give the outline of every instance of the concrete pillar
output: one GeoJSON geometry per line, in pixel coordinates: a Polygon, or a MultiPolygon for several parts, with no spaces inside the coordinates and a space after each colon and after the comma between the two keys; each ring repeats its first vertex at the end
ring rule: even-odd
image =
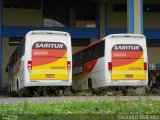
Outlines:
{"type": "Polygon", "coordinates": [[[2,0],[0,0],[0,95],[2,95],[2,0]]]}
{"type": "Polygon", "coordinates": [[[128,33],[143,34],[143,0],[127,0],[127,15],[128,21],[127,19],[128,29],[128,33]]]}
{"type": "Polygon", "coordinates": [[[100,0],[100,38],[106,37],[105,36],[105,0],[100,0]]]}

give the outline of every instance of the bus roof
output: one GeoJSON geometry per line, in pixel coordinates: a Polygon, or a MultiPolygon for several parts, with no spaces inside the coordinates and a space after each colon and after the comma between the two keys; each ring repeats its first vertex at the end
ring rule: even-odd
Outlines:
{"type": "Polygon", "coordinates": [[[128,34],[112,34],[105,37],[104,39],[109,38],[110,38],[113,37],[111,38],[116,37],[136,37],[145,38],[145,36],[141,34],[132,34],[126,33],[128,34]]]}
{"type": "Polygon", "coordinates": [[[49,34],[65,34],[70,36],[70,34],[66,32],[61,31],[57,31],[47,30],[32,30],[34,31],[30,31],[25,35],[34,34],[40,34],[44,33],[49,34]]]}

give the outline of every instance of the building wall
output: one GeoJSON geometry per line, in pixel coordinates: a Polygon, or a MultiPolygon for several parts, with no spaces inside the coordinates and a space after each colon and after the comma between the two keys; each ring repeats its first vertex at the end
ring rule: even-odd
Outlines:
{"type": "Polygon", "coordinates": [[[159,23],[160,19],[160,14],[159,16],[160,13],[144,13],[144,28],[149,29],[160,29],[160,21],[159,23]]]}
{"type": "MultiPolygon", "coordinates": [[[[2,16],[3,21],[3,25],[10,26],[43,26],[43,16],[42,12],[43,13],[41,9],[28,9],[20,8],[22,9],[18,8],[3,8],[3,18],[2,16]]],[[[6,70],[6,67],[9,62],[9,58],[17,46],[10,46],[9,43],[9,38],[3,38],[2,41],[2,56],[3,54],[2,63],[2,77],[3,83],[2,81],[3,87],[7,87],[8,79],[8,78],[7,74],[5,70],[6,70]]]]}
{"type": "Polygon", "coordinates": [[[16,8],[3,8],[3,25],[18,26],[43,26],[43,16],[42,12],[43,13],[41,9],[32,9],[16,8]]]}
{"type": "Polygon", "coordinates": [[[7,38],[3,38],[2,41],[2,56],[3,54],[2,63],[2,77],[3,83],[2,83],[4,88],[5,87],[7,86],[8,78],[6,71],[7,64],[9,63],[9,58],[13,52],[16,48],[16,46],[9,46],[9,39],[7,38]]]}
{"type": "MultiPolygon", "coordinates": [[[[126,5],[127,1],[125,0],[109,0],[106,4],[107,18],[106,23],[107,21],[107,28],[127,28],[127,12],[114,12],[113,9],[113,4],[118,3],[120,4],[125,3],[126,5]]],[[[159,12],[144,12],[144,28],[151,29],[160,29],[160,17],[159,12]]],[[[160,4],[160,0],[143,0],[144,4],[160,4]]]]}
{"type": "Polygon", "coordinates": [[[148,53],[148,57],[149,63],[160,63],[160,54],[158,52],[160,51],[160,47],[148,47],[147,51],[148,53]]]}
{"type": "MultiPolygon", "coordinates": [[[[3,8],[3,25],[26,26],[43,26],[43,10],[41,9],[33,9],[15,8],[3,8]]],[[[118,0],[110,0],[110,1],[106,3],[106,23],[107,23],[106,27],[109,28],[127,28],[127,12],[113,12],[113,4],[118,2],[116,1],[118,0]]],[[[144,28],[148,28],[155,29],[153,28],[159,29],[160,27],[160,17],[158,11],[157,13],[153,12],[145,12],[144,15],[144,28]]],[[[122,3],[125,3],[126,0],[122,0],[121,4],[122,3]]],[[[157,1],[156,2],[157,4],[157,1]]],[[[96,13],[95,14],[96,16],[96,13]]]]}
{"type": "Polygon", "coordinates": [[[126,3],[126,0],[119,1],[115,0],[111,1],[113,0],[110,0],[110,1],[106,3],[106,12],[107,12],[106,16],[107,14],[106,19],[107,17],[106,21],[107,25],[105,26],[108,28],[127,28],[127,12],[113,12],[113,4],[118,2],[119,3],[126,3]]]}

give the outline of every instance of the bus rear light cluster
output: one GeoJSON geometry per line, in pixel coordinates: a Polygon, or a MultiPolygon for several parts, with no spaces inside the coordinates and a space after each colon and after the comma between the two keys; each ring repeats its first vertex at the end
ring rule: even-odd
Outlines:
{"type": "Polygon", "coordinates": [[[32,70],[32,61],[28,61],[28,70],[32,70]]]}
{"type": "Polygon", "coordinates": [[[144,62],[144,70],[147,70],[147,62],[144,62]]]}
{"type": "Polygon", "coordinates": [[[112,70],[112,62],[108,62],[108,70],[112,70]]]}
{"type": "Polygon", "coordinates": [[[67,61],[67,69],[70,70],[71,68],[71,61],[67,61]]]}

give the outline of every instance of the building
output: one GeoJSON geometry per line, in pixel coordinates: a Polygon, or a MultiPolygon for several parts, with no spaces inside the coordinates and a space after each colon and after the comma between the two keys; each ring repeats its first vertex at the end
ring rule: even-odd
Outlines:
{"type": "Polygon", "coordinates": [[[112,33],[141,33],[145,35],[147,39],[148,50],[149,60],[150,63],[160,63],[160,54],[156,54],[160,49],[160,21],[160,0],[0,0],[0,17],[0,38],[1,36],[0,43],[0,93],[2,93],[2,89],[7,87],[7,75],[5,71],[7,65],[11,54],[16,47],[16,43],[21,40],[28,31],[33,30],[45,29],[50,30],[55,30],[66,31],[70,33],[72,38],[73,51],[75,51],[82,47],[87,45],[91,42],[112,33]]]}

